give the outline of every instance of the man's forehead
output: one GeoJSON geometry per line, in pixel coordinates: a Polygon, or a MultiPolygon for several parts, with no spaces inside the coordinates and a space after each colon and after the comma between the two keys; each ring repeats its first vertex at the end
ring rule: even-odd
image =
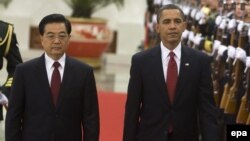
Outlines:
{"type": "Polygon", "coordinates": [[[180,10],[176,9],[166,9],[162,11],[162,15],[164,12],[165,15],[170,16],[173,14],[176,14],[181,15],[181,14],[180,10]],[[172,14],[167,14],[170,13],[172,14]]]}
{"type": "Polygon", "coordinates": [[[163,11],[162,12],[161,16],[164,17],[162,16],[167,17],[174,17],[179,18],[177,19],[181,18],[181,12],[177,9],[167,9],[163,11]],[[176,17],[177,15],[180,17],[176,17]]]}
{"type": "Polygon", "coordinates": [[[62,31],[66,31],[66,25],[65,27],[64,23],[49,23],[45,25],[44,29],[47,30],[51,30],[56,31],[61,30],[62,31]]]}

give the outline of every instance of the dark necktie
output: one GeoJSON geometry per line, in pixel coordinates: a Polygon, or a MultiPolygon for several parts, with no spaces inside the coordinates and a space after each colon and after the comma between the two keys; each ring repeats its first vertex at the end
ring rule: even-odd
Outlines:
{"type": "Polygon", "coordinates": [[[178,77],[177,66],[176,62],[174,58],[175,55],[172,51],[169,53],[170,59],[168,63],[167,76],[166,84],[167,84],[168,95],[171,103],[173,103],[176,87],[177,79],[178,77]]]}
{"type": "Polygon", "coordinates": [[[54,69],[52,74],[51,83],[51,88],[52,96],[54,104],[55,106],[56,104],[59,93],[61,82],[60,72],[59,72],[58,68],[60,65],[60,63],[58,62],[54,62],[53,67],[54,65],[54,69]]]}

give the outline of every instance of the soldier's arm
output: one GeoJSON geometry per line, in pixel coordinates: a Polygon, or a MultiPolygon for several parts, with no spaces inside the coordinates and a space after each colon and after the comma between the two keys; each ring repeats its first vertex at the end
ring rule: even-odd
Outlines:
{"type": "Polygon", "coordinates": [[[13,31],[13,34],[12,34],[9,48],[5,48],[8,49],[5,53],[6,53],[4,57],[6,58],[7,64],[6,71],[7,69],[8,76],[6,81],[2,87],[2,91],[8,98],[9,96],[9,91],[12,84],[12,81],[14,73],[16,66],[17,65],[23,62],[21,56],[19,49],[19,47],[15,33],[13,31]]]}

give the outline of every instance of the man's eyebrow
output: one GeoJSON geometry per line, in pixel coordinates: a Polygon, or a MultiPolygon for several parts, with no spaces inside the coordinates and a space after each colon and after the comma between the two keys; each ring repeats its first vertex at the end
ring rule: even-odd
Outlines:
{"type": "Polygon", "coordinates": [[[46,34],[54,34],[56,33],[50,32],[46,32],[46,34]]]}
{"type": "Polygon", "coordinates": [[[174,18],[174,20],[182,20],[182,18],[174,18]]]}
{"type": "MultiPolygon", "coordinates": [[[[57,34],[67,34],[67,32],[63,31],[62,31],[57,34]]],[[[45,33],[48,34],[56,34],[58,33],[50,32],[45,33]]]]}

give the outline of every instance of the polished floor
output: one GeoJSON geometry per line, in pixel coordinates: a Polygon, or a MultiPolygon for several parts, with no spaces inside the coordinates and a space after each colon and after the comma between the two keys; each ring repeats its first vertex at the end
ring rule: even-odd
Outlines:
{"type": "MultiPolygon", "coordinates": [[[[129,69],[130,65],[126,64],[118,63],[110,63],[108,65],[106,59],[105,61],[105,56],[104,54],[104,59],[102,63],[102,65],[99,69],[95,69],[94,74],[95,72],[95,76],[97,88],[100,91],[112,91],[122,93],[126,93],[129,76],[129,69]]],[[[28,51],[21,51],[22,56],[24,61],[26,61],[32,58],[39,56],[43,53],[41,50],[30,50],[28,51]]],[[[6,63],[6,61],[3,68],[0,72],[0,84],[2,84],[6,79],[7,73],[5,69],[6,63]]],[[[3,121],[1,122],[0,123],[0,141],[4,141],[5,140],[4,133],[4,121],[3,121]]],[[[4,115],[6,112],[5,110],[4,115]]]]}

